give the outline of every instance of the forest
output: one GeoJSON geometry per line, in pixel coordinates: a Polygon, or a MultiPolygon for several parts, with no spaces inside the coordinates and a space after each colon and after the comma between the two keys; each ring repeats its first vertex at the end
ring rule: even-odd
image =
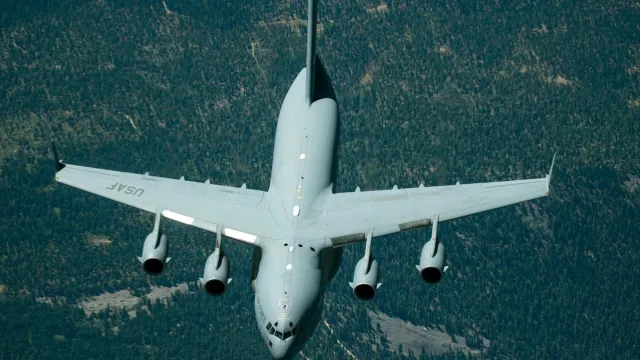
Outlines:
{"type": "MultiPolygon", "coordinates": [[[[439,285],[424,284],[415,268],[430,231],[429,227],[375,239],[372,249],[380,264],[383,285],[373,302],[358,302],[347,285],[365,246],[356,245],[346,248],[341,269],[327,291],[322,323],[302,351],[301,359],[640,359],[640,234],[640,6],[632,1],[427,1],[320,0],[317,50],[332,80],[340,111],[336,192],[413,187],[542,177],[557,153],[550,197],[440,224],[439,235],[446,247],[449,269],[439,285]],[[391,341],[391,336],[372,324],[370,312],[377,312],[416,325],[441,329],[455,341],[461,335],[471,351],[415,352],[391,341]]],[[[224,297],[210,298],[197,284],[216,236],[172,222],[165,222],[172,260],[162,277],[146,276],[136,259],[153,224],[153,216],[57,183],[49,142],[54,138],[65,163],[223,184],[263,190],[268,189],[277,116],[288,87],[305,64],[306,1],[107,0],[11,1],[0,2],[0,267],[0,359],[174,359],[268,359],[256,325],[249,271],[251,248],[227,241],[233,281],[224,297]],[[118,306],[88,315],[77,305],[89,297],[126,290],[142,299],[135,316],[118,306]],[[143,297],[155,287],[184,284],[189,288],[163,302],[143,297]]]]}

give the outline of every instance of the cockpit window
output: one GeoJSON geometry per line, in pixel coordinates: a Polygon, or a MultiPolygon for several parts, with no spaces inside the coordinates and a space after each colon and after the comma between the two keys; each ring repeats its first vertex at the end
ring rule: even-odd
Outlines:
{"type": "MultiPolygon", "coordinates": [[[[299,324],[294,327],[289,331],[287,331],[283,333],[279,331],[276,331],[277,322],[273,325],[269,322],[266,326],[266,328],[269,334],[277,337],[282,340],[286,340],[291,337],[297,335],[301,328],[301,324],[299,324]]],[[[288,325],[292,328],[293,324],[291,321],[288,325]]]]}

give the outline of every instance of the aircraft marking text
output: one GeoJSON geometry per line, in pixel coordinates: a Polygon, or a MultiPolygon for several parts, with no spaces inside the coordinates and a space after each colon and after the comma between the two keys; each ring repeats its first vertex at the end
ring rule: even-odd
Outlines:
{"type": "Polygon", "coordinates": [[[139,197],[143,195],[145,191],[144,189],[126,185],[127,184],[116,183],[112,185],[107,187],[106,188],[106,189],[119,192],[124,192],[124,194],[139,197]]]}

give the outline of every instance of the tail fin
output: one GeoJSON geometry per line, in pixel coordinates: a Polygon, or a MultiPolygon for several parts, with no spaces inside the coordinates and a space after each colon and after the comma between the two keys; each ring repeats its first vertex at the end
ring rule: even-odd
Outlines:
{"type": "Polygon", "coordinates": [[[317,0],[308,0],[307,48],[306,71],[306,91],[305,98],[309,106],[312,103],[314,98],[314,88],[315,72],[316,68],[315,64],[316,58],[316,24],[317,0]]]}

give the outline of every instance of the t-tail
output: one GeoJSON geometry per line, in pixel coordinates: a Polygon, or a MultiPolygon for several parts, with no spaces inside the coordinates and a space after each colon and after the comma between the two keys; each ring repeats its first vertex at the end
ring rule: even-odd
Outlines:
{"type": "Polygon", "coordinates": [[[314,89],[316,66],[316,39],[317,17],[317,0],[308,0],[308,13],[307,36],[307,48],[306,71],[306,89],[305,98],[308,105],[311,105],[314,99],[314,89]]]}

